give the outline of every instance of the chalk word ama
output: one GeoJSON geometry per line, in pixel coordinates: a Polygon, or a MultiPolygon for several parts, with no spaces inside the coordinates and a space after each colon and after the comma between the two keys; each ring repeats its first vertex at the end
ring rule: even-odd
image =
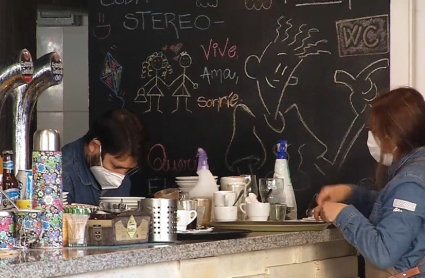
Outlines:
{"type": "Polygon", "coordinates": [[[234,94],[232,91],[229,95],[216,98],[209,99],[203,96],[198,97],[197,101],[198,107],[203,108],[216,108],[218,113],[222,107],[229,108],[227,109],[233,108],[237,105],[239,101],[239,97],[238,94],[234,94]]]}
{"type": "Polygon", "coordinates": [[[211,82],[215,80],[222,84],[224,81],[229,80],[233,81],[236,85],[237,83],[238,85],[239,77],[236,72],[233,71],[227,68],[225,69],[213,69],[209,70],[208,67],[204,67],[203,75],[202,73],[200,76],[204,81],[206,79],[209,85],[211,85],[211,82]]]}
{"type": "Polygon", "coordinates": [[[220,46],[218,42],[214,42],[213,39],[210,39],[208,46],[204,45],[200,45],[203,51],[206,60],[208,60],[212,57],[213,58],[220,58],[218,57],[225,58],[236,59],[238,58],[237,51],[237,46],[233,44],[234,45],[229,45],[229,38],[227,38],[224,44],[225,45],[220,46]]]}
{"type": "Polygon", "coordinates": [[[197,162],[196,158],[190,159],[175,159],[173,160],[168,157],[165,146],[161,144],[156,144],[150,148],[148,158],[148,162],[151,169],[155,171],[161,171],[168,172],[172,171],[177,172],[190,170],[188,171],[195,171],[197,167],[197,162]]]}
{"type": "Polygon", "coordinates": [[[389,24],[388,15],[378,15],[380,16],[366,17],[353,19],[341,20],[336,22],[336,27],[337,31],[339,54],[340,57],[379,54],[384,54],[389,52],[389,24]]]}
{"type": "Polygon", "coordinates": [[[170,29],[174,30],[177,39],[180,39],[180,31],[195,29],[203,31],[210,29],[213,24],[223,24],[225,21],[213,21],[209,16],[205,15],[180,14],[156,12],[154,13],[150,11],[137,11],[133,13],[127,13],[124,17],[123,27],[131,31],[139,29],[145,30],[149,29],[154,30],[165,30],[170,29]]]}

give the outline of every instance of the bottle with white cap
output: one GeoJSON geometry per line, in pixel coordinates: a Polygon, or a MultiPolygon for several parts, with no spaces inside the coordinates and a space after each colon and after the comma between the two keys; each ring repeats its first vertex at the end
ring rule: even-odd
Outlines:
{"type": "Polygon", "coordinates": [[[283,140],[280,140],[277,145],[277,158],[275,162],[274,174],[274,178],[283,178],[284,182],[284,190],[286,201],[287,209],[287,213],[286,217],[290,220],[297,220],[297,206],[294,192],[291,181],[288,162],[287,157],[287,141],[283,140]]]}

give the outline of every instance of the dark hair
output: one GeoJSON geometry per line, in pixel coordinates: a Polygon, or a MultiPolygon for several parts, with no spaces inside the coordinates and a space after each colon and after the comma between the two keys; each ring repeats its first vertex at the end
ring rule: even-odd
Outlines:
{"type": "Polygon", "coordinates": [[[123,109],[114,109],[106,112],[92,122],[88,131],[84,137],[84,141],[87,145],[89,143],[94,139],[99,140],[102,146],[102,152],[103,154],[107,153],[120,158],[128,156],[132,157],[140,164],[145,161],[148,137],[146,128],[142,121],[134,114],[127,110],[123,109]]]}
{"type": "MultiPolygon", "coordinates": [[[[396,145],[399,157],[401,157],[420,147],[425,146],[425,102],[423,96],[415,89],[408,87],[400,87],[380,96],[375,100],[372,106],[370,127],[373,134],[383,145],[387,137],[396,145]]],[[[377,181],[380,174],[379,168],[382,168],[382,161],[378,164],[377,181]]],[[[384,156],[381,153],[381,158],[384,156]]]]}

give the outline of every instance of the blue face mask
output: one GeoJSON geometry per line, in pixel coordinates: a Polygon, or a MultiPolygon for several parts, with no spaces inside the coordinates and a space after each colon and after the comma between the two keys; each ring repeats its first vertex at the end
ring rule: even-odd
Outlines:
{"type": "Polygon", "coordinates": [[[103,165],[101,153],[101,145],[100,148],[100,166],[91,166],[90,169],[95,178],[99,183],[102,187],[102,190],[112,189],[116,189],[119,188],[123,181],[125,177],[124,175],[113,172],[103,167],[103,165]]]}

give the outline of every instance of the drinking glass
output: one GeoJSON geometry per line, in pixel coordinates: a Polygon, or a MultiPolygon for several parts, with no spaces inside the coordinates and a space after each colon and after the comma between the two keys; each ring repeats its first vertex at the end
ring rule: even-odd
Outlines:
{"type": "Polygon", "coordinates": [[[261,199],[261,200],[264,204],[265,202],[272,203],[284,204],[286,203],[284,191],[284,179],[282,178],[262,178],[260,179],[259,180],[259,191],[261,199]]]}
{"type": "Polygon", "coordinates": [[[314,194],[308,206],[306,211],[306,215],[307,217],[311,217],[314,216],[314,210],[317,206],[318,205],[316,200],[318,195],[319,194],[314,194]]]}

